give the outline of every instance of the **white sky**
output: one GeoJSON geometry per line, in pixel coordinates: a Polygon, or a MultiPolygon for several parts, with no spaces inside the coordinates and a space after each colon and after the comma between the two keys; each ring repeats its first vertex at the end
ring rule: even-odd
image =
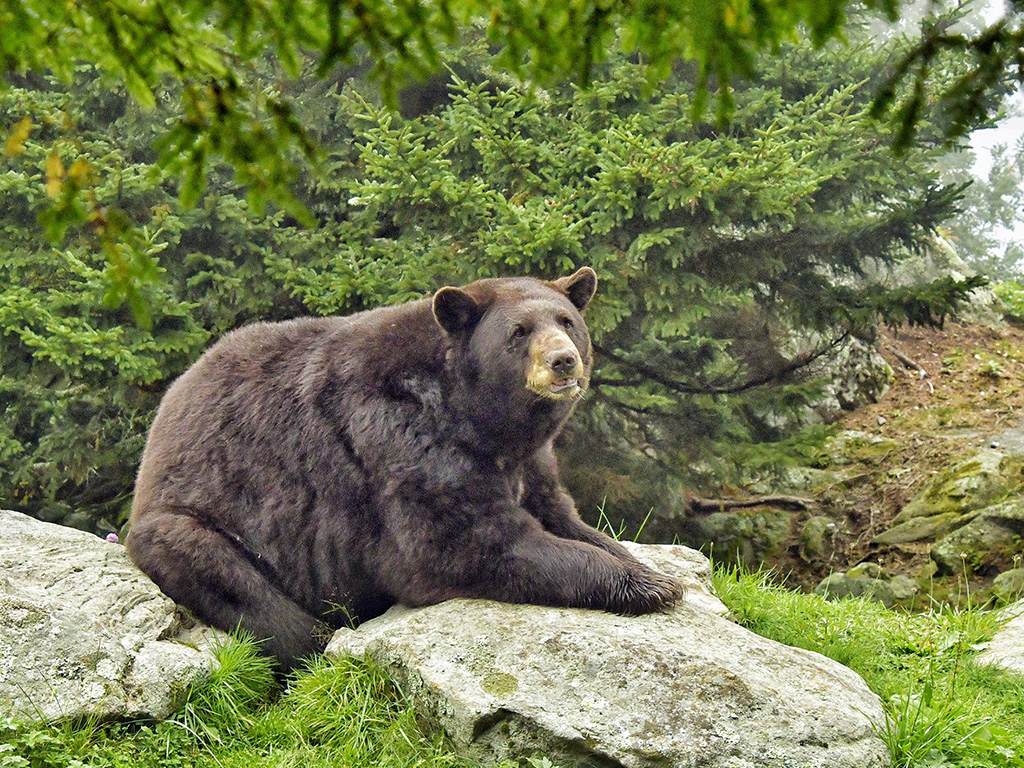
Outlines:
{"type": "MultiPolygon", "coordinates": [[[[983,178],[987,176],[988,171],[991,167],[992,159],[989,150],[996,145],[1013,146],[1024,131],[1024,105],[1019,94],[1013,99],[1016,108],[1007,110],[1017,114],[1000,121],[997,128],[975,131],[971,136],[971,145],[976,154],[975,173],[983,178]]],[[[982,7],[984,23],[989,24],[997,20],[1004,12],[1005,3],[1001,0],[986,0],[977,4],[982,7]]]]}
{"type": "MultiPolygon", "coordinates": [[[[970,137],[970,145],[975,154],[974,172],[979,178],[979,183],[984,183],[992,164],[991,148],[997,145],[1014,146],[1024,132],[1024,95],[1019,91],[1007,105],[1007,110],[1011,115],[999,122],[996,128],[974,131],[970,137]]],[[[980,0],[977,5],[982,6],[982,13],[986,24],[996,21],[1002,14],[1005,6],[1003,0],[980,0]]],[[[1003,240],[1024,238],[1024,211],[1019,211],[1016,228],[1003,232],[1003,240]]]]}
{"type": "Polygon", "coordinates": [[[982,178],[986,177],[992,163],[990,151],[993,146],[1000,145],[1013,146],[1024,132],[1024,116],[1011,116],[1001,121],[996,128],[974,131],[971,135],[971,147],[975,151],[976,161],[973,169],[976,175],[982,178]]]}

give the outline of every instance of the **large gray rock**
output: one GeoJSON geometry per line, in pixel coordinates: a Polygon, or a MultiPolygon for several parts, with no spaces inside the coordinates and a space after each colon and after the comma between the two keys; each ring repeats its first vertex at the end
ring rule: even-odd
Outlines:
{"type": "MultiPolygon", "coordinates": [[[[795,413],[787,409],[786,413],[764,410],[758,413],[758,417],[773,428],[786,432],[803,425],[834,422],[845,413],[871,403],[879,402],[887,391],[894,377],[893,369],[880,354],[877,343],[849,337],[800,368],[797,374],[803,380],[815,380],[820,386],[819,393],[808,406],[795,413]]],[[[809,354],[830,346],[831,340],[822,334],[804,329],[789,332],[778,351],[782,358],[790,363],[809,354]]]]}
{"type": "Polygon", "coordinates": [[[808,375],[822,382],[821,394],[812,406],[823,422],[831,423],[843,414],[869,404],[879,402],[886,393],[894,377],[892,368],[881,355],[876,344],[851,337],[838,346],[829,354],[808,366],[808,375]]]}
{"type": "Polygon", "coordinates": [[[459,600],[417,610],[397,608],[355,630],[341,630],[332,639],[326,653],[367,658],[383,666],[411,698],[428,728],[444,730],[460,752],[485,764],[542,752],[559,765],[745,768],[867,768],[889,764],[888,752],[871,727],[884,721],[879,701],[854,672],[818,654],[784,646],[751,633],[721,616],[720,604],[707,591],[707,560],[686,547],[635,547],[636,555],[663,571],[682,576],[689,585],[688,602],[669,613],[632,618],[591,611],[459,600]]]}
{"type": "Polygon", "coordinates": [[[131,563],[123,547],[80,531],[32,519],[19,513],[0,510],[0,716],[48,720],[93,716],[101,718],[167,717],[177,706],[189,686],[209,677],[213,662],[212,654],[174,640],[181,630],[175,605],[131,563]]]}
{"type": "Polygon", "coordinates": [[[1000,629],[986,647],[976,658],[976,663],[996,665],[1024,675],[1024,599],[1004,609],[1003,615],[1008,620],[1000,629]]]}

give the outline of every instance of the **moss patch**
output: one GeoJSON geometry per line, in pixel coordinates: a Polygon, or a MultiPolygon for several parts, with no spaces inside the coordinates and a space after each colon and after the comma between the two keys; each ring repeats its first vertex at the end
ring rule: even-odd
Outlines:
{"type": "Polygon", "coordinates": [[[951,513],[963,513],[983,508],[1002,501],[1020,490],[1024,482],[1024,461],[1021,457],[1009,456],[993,451],[984,451],[939,473],[932,482],[897,515],[894,522],[901,523],[916,517],[944,515],[951,513]]]}
{"type": "Polygon", "coordinates": [[[481,681],[481,686],[485,692],[493,696],[501,698],[509,696],[518,690],[518,680],[514,675],[504,672],[494,671],[484,676],[481,681]]]}
{"type": "Polygon", "coordinates": [[[890,545],[934,540],[938,539],[966,522],[969,516],[956,512],[948,512],[927,516],[915,517],[895,525],[872,539],[875,544],[890,545]]]}
{"type": "Polygon", "coordinates": [[[892,440],[880,437],[859,431],[846,431],[839,434],[827,443],[819,460],[819,466],[839,466],[858,463],[871,464],[878,464],[899,448],[898,443],[892,440]]]}

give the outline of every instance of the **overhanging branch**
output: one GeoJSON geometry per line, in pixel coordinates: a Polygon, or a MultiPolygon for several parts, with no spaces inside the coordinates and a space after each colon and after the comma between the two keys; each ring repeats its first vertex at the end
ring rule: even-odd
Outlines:
{"type": "MultiPolygon", "coordinates": [[[[779,380],[785,376],[809,365],[837,347],[849,337],[849,331],[845,331],[827,344],[798,356],[785,365],[773,371],[737,384],[722,386],[710,384],[698,386],[681,382],[667,376],[657,369],[648,365],[631,361],[595,343],[593,347],[598,354],[616,364],[678,393],[690,395],[725,395],[741,393],[779,380]]],[[[596,386],[636,386],[638,382],[634,379],[624,379],[620,380],[598,377],[591,381],[596,386]]]]}

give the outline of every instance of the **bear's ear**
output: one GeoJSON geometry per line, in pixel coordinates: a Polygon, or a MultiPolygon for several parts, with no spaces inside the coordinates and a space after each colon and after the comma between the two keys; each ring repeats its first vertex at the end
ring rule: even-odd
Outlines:
{"type": "Polygon", "coordinates": [[[470,294],[460,288],[450,287],[443,287],[435,293],[432,306],[433,314],[437,323],[449,334],[458,334],[474,326],[480,318],[481,313],[478,304],[470,294]]]}
{"type": "Polygon", "coordinates": [[[581,312],[585,309],[595,294],[597,285],[597,275],[591,267],[583,267],[572,275],[554,281],[554,285],[567,294],[573,305],[581,312]]]}

